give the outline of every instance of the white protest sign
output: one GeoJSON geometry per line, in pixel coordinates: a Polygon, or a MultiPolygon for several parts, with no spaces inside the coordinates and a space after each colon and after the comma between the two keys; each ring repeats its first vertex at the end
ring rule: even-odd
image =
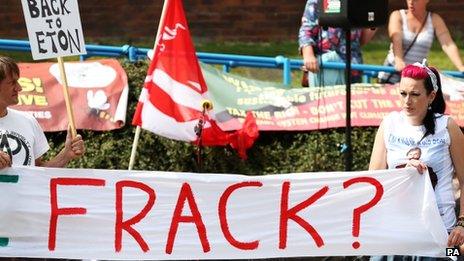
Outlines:
{"type": "Polygon", "coordinates": [[[126,260],[271,258],[276,257],[315,256],[403,255],[444,256],[448,236],[437,208],[433,189],[427,175],[420,175],[412,168],[369,172],[302,173],[262,176],[109,170],[14,167],[0,173],[0,256],[13,257],[25,257],[126,260]]]}
{"type": "Polygon", "coordinates": [[[81,24],[77,0],[21,0],[31,48],[32,55],[34,60],[44,59],[77,55],[86,54],[85,45],[81,24]]]}

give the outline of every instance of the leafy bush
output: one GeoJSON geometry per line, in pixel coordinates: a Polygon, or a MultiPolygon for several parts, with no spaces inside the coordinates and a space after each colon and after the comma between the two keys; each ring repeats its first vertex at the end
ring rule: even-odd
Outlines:
{"type": "MultiPolygon", "coordinates": [[[[344,155],[340,150],[340,145],[344,140],[344,128],[328,130],[301,132],[260,132],[260,136],[253,147],[248,152],[248,160],[244,161],[240,159],[235,151],[228,147],[208,147],[203,150],[202,172],[213,173],[237,173],[251,175],[276,174],[281,173],[323,171],[344,171],[344,155]]],[[[130,90],[126,126],[120,129],[108,132],[80,131],[85,140],[87,150],[85,156],[70,163],[70,167],[81,168],[114,169],[127,169],[135,130],[130,124],[147,69],[147,62],[130,63],[122,60],[123,66],[128,76],[130,90]]],[[[191,172],[199,171],[196,161],[197,148],[189,143],[175,141],[164,138],[142,130],[140,137],[134,169],[149,170],[191,172]]],[[[366,170],[375,133],[376,128],[354,128],[352,133],[353,147],[353,170],[366,170]]],[[[66,133],[62,132],[46,133],[52,149],[47,156],[52,157],[62,148],[66,133]]]]}

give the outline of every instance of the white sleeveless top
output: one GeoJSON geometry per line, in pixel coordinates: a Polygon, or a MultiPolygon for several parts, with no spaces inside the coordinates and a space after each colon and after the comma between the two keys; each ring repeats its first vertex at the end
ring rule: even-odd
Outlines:
{"type": "Polygon", "coordinates": [[[420,148],[421,152],[420,160],[423,162],[436,173],[438,180],[435,189],[435,195],[439,211],[446,228],[450,231],[453,227],[456,221],[455,210],[455,202],[453,192],[452,180],[454,169],[449,149],[450,143],[450,136],[447,128],[449,116],[437,114],[435,131],[435,135],[429,135],[420,141],[426,131],[424,125],[414,126],[409,123],[403,112],[393,112],[385,117],[383,125],[384,127],[384,140],[387,152],[387,164],[389,169],[393,169],[397,166],[407,163],[408,159],[407,154],[411,149],[416,147],[420,148]]]}
{"type": "MultiPolygon", "coordinates": [[[[404,57],[405,64],[412,64],[416,62],[422,62],[423,59],[428,57],[429,52],[431,48],[434,38],[434,30],[432,20],[432,14],[430,11],[427,16],[427,19],[423,29],[419,34],[415,42],[408,52],[404,57]]],[[[403,10],[399,10],[401,16],[402,22],[402,27],[403,35],[402,42],[403,52],[405,52],[412,42],[416,34],[410,31],[408,27],[406,14],[406,10],[402,9],[403,10]]],[[[393,49],[391,43],[387,59],[390,63],[394,65],[394,58],[393,49]]]]}

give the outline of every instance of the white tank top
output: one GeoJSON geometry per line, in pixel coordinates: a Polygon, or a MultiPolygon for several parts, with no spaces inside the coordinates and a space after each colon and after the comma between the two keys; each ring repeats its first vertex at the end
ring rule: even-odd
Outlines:
{"type": "Polygon", "coordinates": [[[409,160],[407,155],[410,150],[416,147],[420,149],[421,153],[420,158],[424,163],[436,173],[438,180],[435,189],[435,195],[441,217],[448,231],[452,229],[456,221],[455,210],[455,202],[453,192],[452,180],[454,169],[449,149],[450,143],[450,136],[447,128],[449,116],[436,114],[436,120],[435,135],[429,135],[421,140],[425,132],[425,127],[422,125],[418,126],[414,126],[409,123],[403,112],[393,112],[385,117],[383,125],[384,127],[384,140],[387,152],[387,164],[389,169],[393,169],[400,165],[404,164],[409,160]]]}
{"type": "MultiPolygon", "coordinates": [[[[405,64],[411,64],[417,62],[422,62],[423,59],[428,57],[429,52],[431,48],[434,38],[434,30],[432,20],[432,14],[433,13],[429,12],[426,19],[427,19],[423,29],[419,34],[415,42],[412,46],[408,52],[404,57],[405,64]]],[[[416,34],[410,31],[408,27],[406,14],[406,10],[402,9],[403,10],[399,10],[401,16],[402,22],[402,27],[403,35],[402,42],[403,52],[405,52],[412,42],[416,34]]],[[[387,58],[390,63],[394,65],[394,57],[393,52],[392,45],[390,45],[390,49],[387,58]]]]}

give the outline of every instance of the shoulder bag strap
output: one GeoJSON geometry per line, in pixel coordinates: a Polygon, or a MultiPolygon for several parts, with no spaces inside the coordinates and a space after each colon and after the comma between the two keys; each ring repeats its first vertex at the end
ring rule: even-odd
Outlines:
{"type": "MultiPolygon", "coordinates": [[[[418,37],[419,33],[420,34],[424,27],[428,18],[430,12],[427,12],[427,13],[418,32],[416,34],[409,46],[408,46],[404,52],[403,57],[405,57],[412,47],[416,41],[418,37]]],[[[397,74],[395,73],[390,73],[390,74],[386,80],[386,82],[390,82],[389,81],[394,74],[397,74]]],[[[406,20],[405,22],[407,22],[406,20]]]]}
{"type": "Polygon", "coordinates": [[[406,50],[405,50],[404,54],[404,58],[406,55],[412,47],[416,41],[418,37],[419,33],[420,34],[424,27],[426,23],[430,12],[427,12],[427,13],[418,32],[416,34],[413,40],[406,50]]]}

